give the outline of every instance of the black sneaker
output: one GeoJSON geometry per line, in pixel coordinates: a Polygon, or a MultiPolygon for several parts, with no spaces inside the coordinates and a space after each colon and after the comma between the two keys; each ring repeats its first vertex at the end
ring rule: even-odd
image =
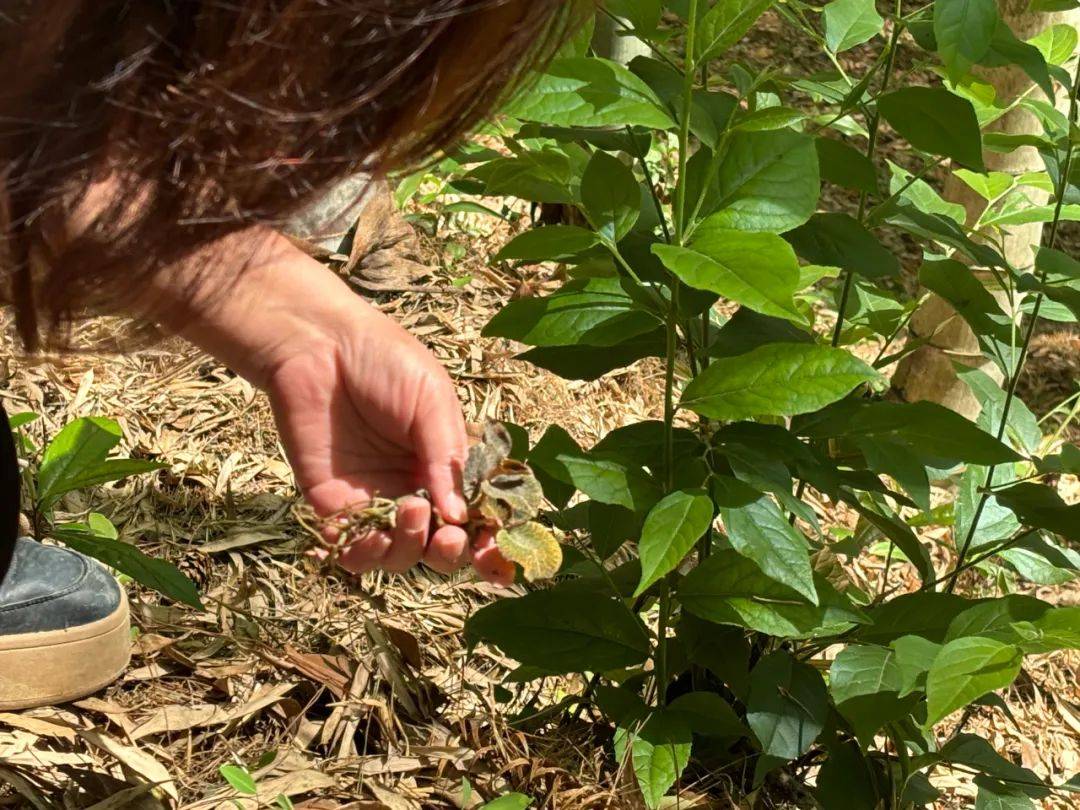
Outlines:
{"type": "Polygon", "coordinates": [[[26,537],[15,540],[7,570],[0,581],[0,711],[63,702],[86,696],[115,680],[128,664],[130,653],[130,620],[126,596],[114,577],[99,563],[66,548],[44,545],[26,537]]]}

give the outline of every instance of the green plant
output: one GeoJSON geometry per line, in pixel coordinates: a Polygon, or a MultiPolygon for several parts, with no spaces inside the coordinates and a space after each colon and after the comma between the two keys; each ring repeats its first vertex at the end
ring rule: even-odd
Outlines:
{"type": "Polygon", "coordinates": [[[202,605],[195,585],[170,562],[146,555],[135,546],[119,539],[117,529],[105,515],[87,510],[84,520],[76,521],[59,521],[56,511],[64,495],[162,468],[167,464],[151,460],[111,457],[111,453],[122,439],[120,427],[115,421],[102,417],[83,417],[70,422],[46,444],[41,454],[25,428],[38,418],[36,414],[25,412],[12,415],[10,421],[20,453],[27,462],[22,478],[33,528],[37,537],[46,536],[59,540],[79,552],[99,560],[119,572],[171,598],[200,609],[202,605]]]}
{"type": "Polygon", "coordinates": [[[1046,476],[1080,472],[1080,449],[1050,443],[1016,391],[1039,316],[1075,321],[1080,314],[1080,263],[1058,249],[1061,221],[1079,218],[1074,30],[1062,25],[1026,44],[1004,25],[992,0],[938,0],[905,13],[898,2],[884,17],[870,0],[833,0],[822,9],[796,0],[610,0],[602,11],[648,43],[654,55],[624,66],[589,55],[587,28],[507,110],[500,129],[504,150],[489,150],[451,179],[455,190],[577,209],[574,217],[518,234],[494,258],[505,264],[561,263],[569,280],[548,296],[512,301],[487,324],[486,333],[532,346],[520,357],[566,378],[588,380],[649,357],[662,359],[665,383],[664,418],[616,429],[587,451],[556,425],[524,454],[552,504],[551,523],[579,537],[554,584],[479,609],[466,624],[471,641],[493,644],[520,663],[507,685],[575,672],[586,676],[587,688],[552,708],[526,711],[518,721],[540,723],[575,708],[596,707],[614,724],[616,757],[633,769],[647,805],[654,808],[685,773],[723,773],[750,791],[781,769],[814,777],[811,792],[825,808],[927,806],[937,795],[926,775],[937,767],[976,773],[980,807],[1021,807],[1070,785],[1048,786],[957,725],[943,735],[940,721],[974,704],[996,706],[994,691],[1012,684],[1026,655],[1080,645],[1080,611],[1013,592],[1022,582],[1062,583],[1080,568],[1080,505],[1065,504],[1046,476]],[[924,253],[918,281],[956,307],[1006,382],[972,368],[960,371],[983,410],[975,422],[929,402],[890,402],[882,370],[926,341],[904,331],[919,301],[904,294],[889,233],[917,241],[924,253]],[[804,77],[783,64],[762,69],[725,57],[728,51],[770,7],[789,34],[815,41],[833,69],[804,77]],[[1068,116],[1031,92],[999,100],[970,71],[975,64],[1017,64],[1043,92],[1070,95],[1068,116]],[[924,179],[947,167],[988,200],[974,227],[924,179]],[[1002,241],[1011,226],[1034,220],[1049,226],[1033,267],[1013,266],[1002,241]],[[984,170],[984,149],[1038,148],[1046,170],[1016,176],[984,170]],[[1024,135],[993,133],[988,126],[1016,105],[1033,113],[1043,131],[1024,135]],[[852,579],[841,561],[882,557],[885,573],[874,586],[852,579]],[[851,75],[836,54],[861,44],[877,50],[862,75],[851,75]],[[907,143],[902,169],[880,153],[886,125],[907,143]],[[834,208],[820,211],[822,181],[848,193],[834,208]],[[977,592],[958,593],[963,573],[975,569],[977,592]],[[916,63],[900,73],[900,42],[916,63]],[[836,524],[837,510],[858,519],[855,528],[836,524]],[[1049,204],[1031,202],[1032,188],[1050,192],[1049,204]],[[916,532],[926,526],[952,528],[929,537],[916,532]],[[901,566],[911,586],[894,584],[901,566]]]}
{"type": "MultiPolygon", "coordinates": [[[[240,795],[251,798],[255,802],[255,806],[259,806],[258,795],[259,790],[257,779],[245,765],[232,764],[219,765],[219,772],[230,787],[240,795]]],[[[279,810],[293,810],[294,804],[288,796],[282,793],[274,797],[273,804],[279,810]]],[[[276,756],[276,752],[270,751],[261,758],[255,769],[272,763],[276,756]]],[[[251,805],[242,801],[234,799],[233,804],[237,807],[242,809],[251,805]]]]}

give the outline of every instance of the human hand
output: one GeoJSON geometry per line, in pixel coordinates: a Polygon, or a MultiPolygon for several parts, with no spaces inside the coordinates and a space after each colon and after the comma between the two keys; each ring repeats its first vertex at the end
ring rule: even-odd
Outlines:
{"type": "Polygon", "coordinates": [[[461,408],[449,376],[435,358],[405,330],[355,294],[340,278],[281,237],[264,235],[244,274],[217,288],[211,278],[191,296],[182,278],[160,282],[159,291],[177,302],[172,311],[163,311],[165,323],[268,392],[281,438],[301,491],[320,517],[366,506],[374,497],[399,499],[395,527],[390,531],[371,531],[343,549],[338,562],[353,573],[379,568],[401,572],[422,561],[438,571],[449,572],[471,561],[483,578],[500,583],[512,582],[515,568],[499,554],[491,534],[483,531],[471,540],[460,525],[467,519],[467,507],[461,492],[461,476],[468,444],[461,408]],[[431,531],[433,509],[444,524],[431,531]],[[415,494],[425,489],[431,500],[415,494]]]}
{"type": "Polygon", "coordinates": [[[470,559],[484,578],[502,582],[513,581],[513,567],[500,556],[491,537],[481,536],[471,548],[462,524],[467,518],[466,505],[460,491],[462,469],[467,452],[467,440],[459,403],[447,373],[421,344],[391,320],[358,299],[354,317],[342,330],[324,335],[319,341],[285,360],[269,376],[268,387],[276,420],[299,485],[316,513],[327,516],[371,501],[373,497],[399,498],[395,527],[389,531],[371,531],[345,547],[338,560],[342,566],[356,574],[376,568],[401,572],[422,561],[440,572],[455,570],[470,559]],[[433,507],[446,524],[429,535],[433,507]],[[422,489],[430,493],[430,499],[408,494],[422,489]]]}

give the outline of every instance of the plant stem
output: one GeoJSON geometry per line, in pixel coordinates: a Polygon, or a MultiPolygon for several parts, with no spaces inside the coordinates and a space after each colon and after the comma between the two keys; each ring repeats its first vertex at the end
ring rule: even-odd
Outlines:
{"type": "Polygon", "coordinates": [[[674,378],[677,350],[677,316],[680,293],[679,281],[675,279],[672,286],[671,302],[672,312],[667,322],[666,337],[665,385],[664,408],[665,444],[664,448],[665,458],[666,485],[668,492],[673,488],[674,480],[674,401],[674,378]]]}
{"type": "Polygon", "coordinates": [[[848,269],[844,269],[844,282],[838,307],[837,320],[834,329],[831,341],[831,346],[836,347],[840,344],[847,306],[853,284],[854,276],[853,270],[848,269]]]}
{"type": "MultiPolygon", "coordinates": [[[[900,0],[897,0],[897,12],[889,42],[882,83],[879,94],[884,94],[888,88],[895,63],[899,37],[904,27],[900,22],[900,0]]],[[[837,319],[832,338],[832,347],[838,346],[841,338],[849,297],[853,283],[854,272],[849,268],[844,268],[845,277],[837,314],[837,319]]],[[[868,123],[869,137],[866,156],[872,161],[876,151],[880,122],[880,114],[876,107],[868,123]]],[[[860,193],[857,221],[861,224],[865,219],[868,194],[864,191],[860,193]]]]}
{"type": "Polygon", "coordinates": [[[690,0],[688,12],[689,16],[686,39],[686,52],[684,61],[682,95],[682,106],[679,133],[678,176],[676,194],[674,223],[677,244],[682,245],[684,241],[686,223],[685,216],[686,189],[687,185],[686,169],[689,157],[689,130],[691,113],[693,85],[695,67],[694,52],[696,37],[698,0],[690,0]]]}
{"type": "Polygon", "coordinates": [[[1033,534],[1037,533],[1038,529],[1027,529],[1006,540],[989,550],[968,560],[954,571],[922,585],[920,591],[929,589],[944,581],[955,574],[961,573],[965,570],[976,566],[983,561],[1000,553],[1012,547],[1033,534]]]}
{"type": "Polygon", "coordinates": [[[631,145],[643,171],[644,178],[654,205],[666,242],[672,244],[672,237],[662,205],[657,194],[650,170],[646,161],[646,157],[639,149],[631,126],[625,127],[631,145]]]}
{"type": "Polygon", "coordinates": [[[893,797],[893,803],[896,808],[901,807],[901,797],[910,774],[910,759],[906,744],[896,724],[888,724],[887,731],[895,749],[900,769],[900,783],[893,797]]]}
{"type": "MultiPolygon", "coordinates": [[[[673,213],[675,243],[682,246],[685,236],[686,169],[689,157],[689,128],[695,68],[694,51],[696,36],[698,0],[690,0],[683,74],[682,105],[678,146],[678,174],[673,213]]],[[[666,489],[671,492],[674,484],[674,380],[677,352],[680,288],[680,281],[674,274],[670,274],[671,304],[669,316],[667,320],[664,411],[664,442],[666,489]]],[[[668,680],[667,663],[667,628],[670,611],[670,581],[665,577],[660,596],[656,651],[654,660],[657,707],[665,705],[668,680]]]]}
{"type": "MultiPolygon", "coordinates": [[[[1040,291],[1036,296],[1028,324],[1025,330],[1019,357],[1009,381],[996,438],[1000,441],[1004,436],[1019,380],[1026,362],[1045,295],[1040,291]]],[[[945,592],[952,593],[955,589],[959,573],[964,569],[966,558],[987,502],[997,466],[992,464],[987,469],[984,485],[970,525],[959,551],[955,568],[949,576],[945,592]]],[[[1055,207],[1047,242],[1049,249],[1055,248],[1061,220],[1061,214],[1074,154],[1073,141],[1069,137],[1059,173],[1058,186],[1055,190],[1055,207]]],[[[1075,126],[1077,119],[1077,101],[1080,88],[1080,60],[1074,73],[1068,120],[1070,127],[1075,126]]],[[[1035,267],[1039,283],[1045,283],[1046,270],[1035,267]]]]}
{"type": "Polygon", "coordinates": [[[662,587],[660,598],[657,637],[657,647],[654,661],[656,673],[656,706],[661,707],[666,704],[666,693],[668,680],[667,663],[667,629],[670,610],[670,585],[666,578],[662,587]]]}

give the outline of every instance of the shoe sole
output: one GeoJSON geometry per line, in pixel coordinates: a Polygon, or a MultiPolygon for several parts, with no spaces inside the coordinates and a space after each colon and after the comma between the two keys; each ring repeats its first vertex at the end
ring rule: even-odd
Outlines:
{"type": "Polygon", "coordinates": [[[89,695],[112,683],[124,670],[130,661],[131,645],[129,608],[126,595],[122,590],[120,604],[112,614],[93,623],[69,629],[0,636],[0,710],[20,709],[67,702],[89,695]]]}

